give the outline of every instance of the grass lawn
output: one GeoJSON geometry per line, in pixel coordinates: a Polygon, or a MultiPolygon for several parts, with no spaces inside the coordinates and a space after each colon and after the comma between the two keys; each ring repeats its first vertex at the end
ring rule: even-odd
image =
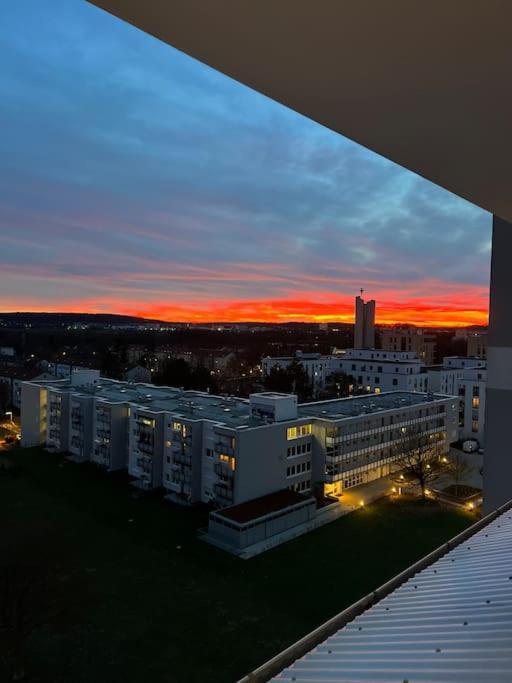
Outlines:
{"type": "MultiPolygon", "coordinates": [[[[20,540],[38,535],[43,544],[45,557],[54,561],[56,578],[65,588],[66,599],[76,604],[69,614],[40,627],[29,640],[27,680],[48,683],[187,682],[231,683],[470,524],[474,518],[465,512],[438,507],[436,503],[380,501],[249,561],[239,560],[196,539],[195,530],[206,523],[204,510],[184,509],[166,503],[158,496],[136,497],[124,476],[108,475],[90,466],[67,463],[62,457],[36,449],[15,449],[5,455],[17,465],[14,470],[0,475],[0,523],[5,531],[13,529],[20,540]]],[[[0,558],[6,554],[3,532],[0,536],[0,558]]]]}

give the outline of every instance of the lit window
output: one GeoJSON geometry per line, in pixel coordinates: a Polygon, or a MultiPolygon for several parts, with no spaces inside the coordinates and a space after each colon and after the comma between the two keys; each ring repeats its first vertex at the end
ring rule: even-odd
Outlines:
{"type": "Polygon", "coordinates": [[[219,454],[219,460],[227,463],[233,472],[236,468],[236,461],[234,457],[223,454],[219,454]]]}
{"type": "Polygon", "coordinates": [[[472,407],[475,408],[479,408],[480,402],[480,398],[478,397],[473,397],[472,402],[472,407]]]}
{"type": "Polygon", "coordinates": [[[177,422],[173,422],[172,429],[176,431],[181,431],[181,423],[177,422]]]}

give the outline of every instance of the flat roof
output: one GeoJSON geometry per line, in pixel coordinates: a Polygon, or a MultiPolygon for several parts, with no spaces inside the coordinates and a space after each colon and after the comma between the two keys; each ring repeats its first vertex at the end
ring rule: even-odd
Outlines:
{"type": "MultiPolygon", "coordinates": [[[[264,419],[251,413],[251,405],[248,399],[231,396],[220,396],[198,391],[139,383],[133,383],[101,378],[98,384],[89,386],[73,386],[70,380],[43,380],[36,383],[56,390],[83,396],[92,396],[113,403],[129,403],[154,412],[170,412],[176,419],[202,420],[210,420],[234,429],[238,428],[263,426],[268,424],[264,419]]],[[[342,419],[387,410],[403,408],[449,398],[443,395],[403,391],[395,391],[300,404],[297,407],[297,419],[317,418],[324,419],[342,419]]],[[[285,398],[290,395],[273,392],[262,392],[263,397],[285,398]]],[[[293,418],[284,422],[293,422],[293,418]]]]}
{"type": "Polygon", "coordinates": [[[265,423],[261,418],[251,416],[250,402],[243,398],[218,396],[198,391],[140,383],[132,383],[102,378],[96,386],[73,386],[70,381],[65,380],[52,384],[52,388],[78,395],[92,396],[113,403],[130,403],[136,405],[141,409],[146,409],[156,412],[164,411],[172,413],[175,417],[193,420],[205,419],[224,424],[234,428],[245,426],[259,426],[265,423]]]}
{"type": "Polygon", "coordinates": [[[314,501],[314,498],[286,489],[279,491],[215,512],[215,514],[236,522],[242,524],[258,519],[300,503],[304,503],[308,501],[314,501]]]}
{"type": "Polygon", "coordinates": [[[372,394],[304,404],[298,406],[299,417],[312,417],[328,419],[340,419],[348,417],[356,417],[361,415],[431,403],[435,401],[450,399],[446,395],[401,391],[395,392],[385,392],[378,394],[372,394]]]}

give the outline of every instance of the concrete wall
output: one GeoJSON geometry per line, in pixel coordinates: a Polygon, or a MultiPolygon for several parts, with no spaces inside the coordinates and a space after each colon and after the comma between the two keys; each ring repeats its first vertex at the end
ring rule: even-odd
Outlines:
{"type": "Polygon", "coordinates": [[[486,448],[484,478],[484,511],[489,513],[512,498],[512,460],[509,447],[510,435],[510,422],[512,414],[512,318],[510,308],[512,289],[512,270],[510,266],[510,256],[512,252],[512,224],[494,215],[493,224],[490,298],[490,310],[487,357],[487,369],[488,373],[485,420],[486,428],[486,448]]]}
{"type": "Polygon", "coordinates": [[[238,433],[237,456],[237,465],[235,475],[235,497],[233,502],[236,504],[286,488],[295,482],[286,478],[287,461],[287,447],[311,440],[311,436],[288,441],[287,436],[288,423],[278,423],[266,427],[250,429],[238,433]]]}
{"type": "Polygon", "coordinates": [[[47,417],[47,390],[35,384],[27,383],[23,383],[21,394],[21,445],[25,447],[31,447],[45,444],[46,439],[47,417]]]}

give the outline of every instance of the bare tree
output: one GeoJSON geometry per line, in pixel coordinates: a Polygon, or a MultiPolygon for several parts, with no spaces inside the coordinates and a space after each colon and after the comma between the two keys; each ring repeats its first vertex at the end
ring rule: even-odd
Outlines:
{"type": "Polygon", "coordinates": [[[425,498],[428,485],[438,478],[441,465],[441,441],[433,441],[427,436],[418,435],[405,437],[402,442],[397,446],[400,452],[400,456],[395,461],[400,469],[407,475],[417,483],[421,491],[422,498],[425,498]]]}
{"type": "Polygon", "coordinates": [[[453,480],[455,487],[455,495],[459,496],[459,486],[464,479],[473,472],[474,467],[462,453],[458,451],[454,451],[450,456],[446,465],[446,470],[453,480]]]}

